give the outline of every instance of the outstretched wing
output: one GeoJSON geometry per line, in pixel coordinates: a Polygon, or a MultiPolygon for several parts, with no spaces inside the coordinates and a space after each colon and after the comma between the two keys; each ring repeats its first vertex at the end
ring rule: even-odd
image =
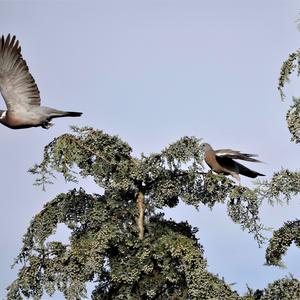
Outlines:
{"type": "Polygon", "coordinates": [[[14,110],[21,106],[36,105],[40,105],[40,93],[34,79],[30,73],[27,65],[21,54],[21,48],[18,41],[14,35],[11,39],[9,34],[5,39],[2,35],[0,42],[0,90],[3,97],[9,110],[14,110]]]}
{"type": "Polygon", "coordinates": [[[241,164],[228,157],[224,156],[217,156],[216,158],[218,162],[223,168],[225,170],[239,181],[239,177],[238,174],[240,174],[251,178],[255,178],[258,176],[266,176],[253,170],[252,170],[241,164]]]}
{"type": "Polygon", "coordinates": [[[258,160],[253,158],[257,156],[256,154],[252,154],[242,153],[239,151],[234,150],[230,149],[218,149],[220,150],[215,150],[215,152],[216,156],[221,157],[227,157],[232,159],[236,159],[248,161],[253,162],[262,162],[258,160]]]}

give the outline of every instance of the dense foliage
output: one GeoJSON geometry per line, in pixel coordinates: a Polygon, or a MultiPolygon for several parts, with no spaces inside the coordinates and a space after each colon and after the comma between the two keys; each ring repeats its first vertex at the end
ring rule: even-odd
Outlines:
{"type": "MultiPolygon", "coordinates": [[[[295,278],[285,278],[274,283],[264,290],[251,291],[244,297],[240,296],[222,279],[207,271],[207,264],[202,247],[195,235],[198,230],[187,223],[177,223],[171,220],[166,220],[158,209],[166,207],[174,207],[181,201],[198,208],[201,203],[213,208],[216,203],[226,203],[231,219],[253,234],[259,245],[264,241],[262,234],[263,227],[259,220],[258,211],[263,198],[279,200],[282,194],[287,200],[299,192],[299,174],[284,170],[274,175],[271,181],[264,181],[254,190],[236,184],[227,177],[203,172],[202,145],[196,137],[184,137],[160,152],[138,158],[131,156],[131,147],[119,138],[91,128],[80,128],[73,127],[73,134],[65,134],[57,138],[45,147],[43,160],[39,165],[35,165],[30,171],[38,176],[36,184],[44,186],[55,178],[55,173],[62,173],[67,181],[76,182],[78,178],[91,176],[99,187],[98,194],[88,194],[81,187],[61,194],[46,204],[43,210],[34,217],[24,237],[23,247],[15,262],[22,264],[17,279],[9,286],[8,299],[23,299],[23,296],[41,300],[45,292],[51,295],[57,290],[61,291],[67,299],[80,299],[86,297],[86,282],[95,282],[92,299],[271,299],[273,294],[284,285],[299,285],[295,278]],[[71,234],[68,244],[48,240],[62,222],[70,229],[71,234]]],[[[299,237],[295,225],[289,223],[274,234],[267,251],[267,263],[277,265],[289,246],[294,240],[299,246],[299,237]],[[283,235],[283,230],[289,231],[287,235],[283,235]]]]}
{"type": "Polygon", "coordinates": [[[196,230],[187,224],[164,219],[158,208],[173,207],[181,200],[190,205],[197,207],[202,203],[212,208],[215,204],[227,202],[229,217],[253,234],[260,244],[263,239],[258,215],[259,201],[255,193],[247,188],[235,185],[229,178],[204,173],[202,165],[202,151],[200,141],[193,137],[184,137],[161,152],[138,158],[131,157],[131,148],[117,137],[89,128],[73,128],[75,134],[64,134],[46,146],[42,163],[34,167],[31,172],[40,175],[36,183],[43,185],[50,182],[56,171],[62,173],[66,180],[76,181],[79,176],[91,176],[99,186],[100,194],[88,194],[81,188],[60,195],[45,205],[44,209],[34,217],[24,237],[23,247],[16,263],[23,263],[16,281],[10,285],[8,299],[21,299],[22,295],[40,299],[45,291],[50,295],[56,290],[62,291],[67,299],[78,299],[86,295],[85,283],[93,280],[96,284],[92,295],[93,299],[205,299],[213,297],[220,299],[238,299],[238,295],[221,279],[207,271],[202,247],[195,236],[196,230]],[[71,230],[70,243],[52,242],[47,241],[61,222],[71,230]]]}

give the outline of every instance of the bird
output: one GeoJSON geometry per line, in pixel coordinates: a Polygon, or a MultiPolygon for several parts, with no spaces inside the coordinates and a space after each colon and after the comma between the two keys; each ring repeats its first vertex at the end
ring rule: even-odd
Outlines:
{"type": "Polygon", "coordinates": [[[219,174],[230,175],[235,178],[240,183],[240,175],[243,175],[247,177],[254,178],[258,176],[266,176],[253,170],[252,170],[237,162],[233,159],[243,160],[251,162],[262,162],[252,157],[258,156],[256,154],[240,153],[242,152],[230,149],[224,149],[214,150],[209,143],[204,143],[202,144],[204,151],[204,159],[208,166],[215,172],[219,174]]]}
{"type": "Polygon", "coordinates": [[[40,92],[37,85],[33,77],[29,71],[26,61],[23,58],[21,52],[21,48],[18,41],[15,36],[11,37],[9,33],[6,38],[2,35],[0,42],[0,91],[8,110],[0,110],[0,123],[12,129],[20,129],[34,127],[41,127],[45,129],[48,129],[54,125],[50,122],[53,118],[68,117],[78,117],[83,114],[80,112],[66,111],[58,110],[53,108],[39,105],[41,104],[40,92]]]}

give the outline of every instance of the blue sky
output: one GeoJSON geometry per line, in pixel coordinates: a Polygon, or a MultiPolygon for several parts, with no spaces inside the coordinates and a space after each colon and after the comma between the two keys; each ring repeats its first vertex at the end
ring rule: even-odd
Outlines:
{"type": "MultiPolygon", "coordinates": [[[[0,150],[1,163],[0,258],[0,297],[4,296],[6,286],[15,278],[16,270],[9,269],[21,246],[22,237],[32,217],[42,208],[43,204],[60,192],[66,191],[71,187],[60,178],[44,192],[32,185],[35,178],[26,171],[41,159],[43,147],[55,137],[69,130],[71,124],[92,126],[112,134],[117,134],[132,146],[135,154],[156,152],[185,135],[192,135],[202,138],[216,148],[231,148],[257,154],[267,163],[252,167],[258,171],[266,174],[268,179],[283,166],[295,171],[299,165],[299,146],[290,143],[290,138],[285,121],[285,114],[292,95],[299,96],[299,81],[296,77],[286,89],[287,102],[281,102],[277,88],[280,65],[290,52],[299,48],[299,34],[297,27],[300,6],[297,0],[205,1],[162,0],[110,1],[0,1],[0,34],[15,34],[21,43],[23,55],[39,87],[44,105],[66,110],[84,111],[82,118],[54,120],[55,126],[48,131],[38,128],[16,131],[0,126],[1,145],[0,150]]],[[[210,270],[223,276],[227,282],[236,282],[235,288],[240,292],[246,292],[246,283],[254,288],[264,288],[267,283],[291,273],[300,278],[299,250],[292,247],[285,258],[286,270],[264,266],[264,248],[259,250],[252,236],[243,231],[227,217],[225,207],[220,205],[211,210],[201,206],[199,211],[182,205],[177,208],[168,210],[167,215],[177,220],[187,220],[193,225],[199,227],[199,238],[204,247],[210,270]]],[[[277,228],[285,221],[299,217],[299,196],[287,206],[263,206],[261,213],[262,220],[267,226],[277,228]]],[[[97,192],[97,187],[88,181],[83,183],[88,191],[97,192]]],[[[242,179],[243,183],[251,186],[251,181],[242,179]]],[[[58,294],[54,299],[62,299],[58,294]]]]}

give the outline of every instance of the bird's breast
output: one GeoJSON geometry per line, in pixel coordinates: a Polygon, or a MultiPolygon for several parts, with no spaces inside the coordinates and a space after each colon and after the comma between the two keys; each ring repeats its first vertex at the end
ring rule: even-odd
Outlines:
{"type": "Polygon", "coordinates": [[[217,173],[222,173],[224,171],[222,167],[218,162],[214,153],[210,151],[206,151],[208,152],[205,155],[205,160],[207,164],[208,164],[211,169],[217,173]]]}
{"type": "Polygon", "coordinates": [[[26,128],[36,126],[35,122],[30,118],[26,117],[26,114],[18,114],[12,113],[8,111],[3,119],[0,120],[2,124],[10,128],[15,129],[26,128]]]}

